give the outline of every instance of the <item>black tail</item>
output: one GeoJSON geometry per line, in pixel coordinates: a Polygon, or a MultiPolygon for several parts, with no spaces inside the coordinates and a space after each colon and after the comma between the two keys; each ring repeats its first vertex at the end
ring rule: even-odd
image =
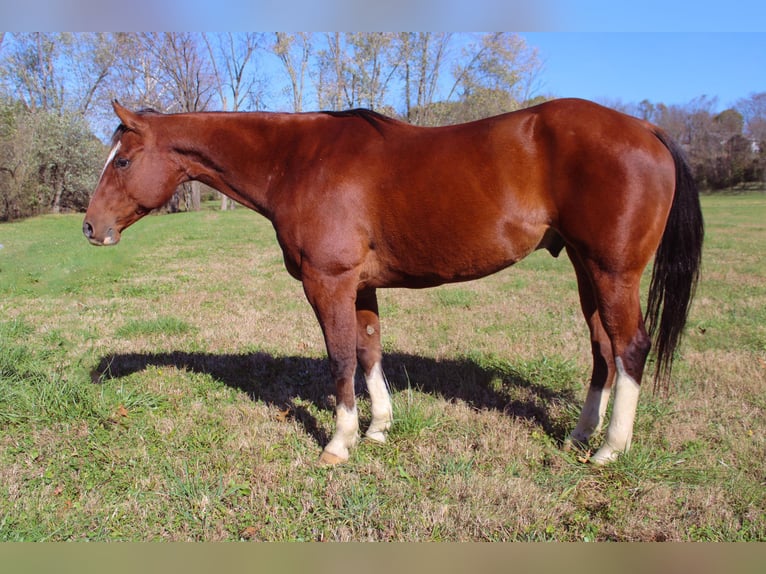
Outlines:
{"type": "Polygon", "coordinates": [[[681,149],[662,131],[656,129],[655,134],[671,153],[676,167],[676,186],[671,208],[662,239],[655,256],[645,319],[656,357],[655,383],[666,386],[669,382],[675,351],[680,341],[699,277],[704,229],[698,191],[689,166],[681,149]]]}

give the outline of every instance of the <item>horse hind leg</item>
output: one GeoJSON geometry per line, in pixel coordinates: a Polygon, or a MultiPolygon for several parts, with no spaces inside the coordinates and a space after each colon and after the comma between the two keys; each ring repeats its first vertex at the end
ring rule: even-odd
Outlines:
{"type": "Polygon", "coordinates": [[[597,271],[593,273],[596,298],[602,323],[611,343],[616,373],[614,387],[614,400],[611,418],[607,429],[604,443],[590,460],[595,464],[602,465],[614,460],[630,449],[642,375],[650,347],[650,339],[645,329],[639,299],[639,291],[640,271],[620,273],[597,271]]]}
{"type": "Polygon", "coordinates": [[[593,314],[588,321],[591,326],[591,342],[593,361],[593,368],[590,383],[584,404],[577,424],[565,443],[565,448],[569,449],[574,444],[586,446],[592,435],[598,433],[602,426],[614,380],[614,363],[611,356],[611,345],[608,340],[603,338],[604,333],[597,314],[593,314]]]}
{"type": "Polygon", "coordinates": [[[367,438],[376,442],[384,443],[386,439],[386,433],[390,428],[393,420],[391,403],[388,388],[382,368],[382,357],[380,325],[376,293],[374,289],[358,292],[356,304],[357,334],[357,356],[359,363],[362,368],[371,403],[372,420],[365,434],[367,438]]]}
{"type": "Polygon", "coordinates": [[[576,252],[567,246],[567,251],[576,273],[582,311],[590,331],[593,366],[588,392],[576,427],[565,441],[564,447],[567,451],[574,445],[586,446],[592,435],[600,431],[606,411],[616,371],[611,342],[602,324],[592,283],[588,273],[576,252]]]}

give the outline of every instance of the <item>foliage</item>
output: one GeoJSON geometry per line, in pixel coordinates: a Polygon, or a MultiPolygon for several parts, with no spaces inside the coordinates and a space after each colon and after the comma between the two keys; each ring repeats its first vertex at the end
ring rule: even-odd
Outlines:
{"type": "MultiPolygon", "coordinates": [[[[152,107],[167,112],[214,109],[241,110],[275,108],[297,110],[319,108],[369,107],[423,126],[453,124],[510,111],[538,103],[551,97],[540,90],[543,65],[535,49],[514,33],[461,34],[457,33],[217,33],[33,33],[5,33],[0,51],[0,222],[38,213],[83,209],[97,177],[105,152],[93,135],[106,142],[116,125],[110,102],[115,98],[132,108],[152,107]]],[[[662,126],[686,148],[700,187],[713,190],[741,186],[763,185],[766,175],[766,93],[756,93],[718,114],[715,100],[703,96],[681,106],[662,103],[608,104],[662,126]]],[[[202,189],[196,182],[178,190],[166,210],[200,209],[202,189]]]]}
{"type": "Polygon", "coordinates": [[[79,211],[84,209],[87,205],[91,191],[95,184],[104,147],[90,132],[82,117],[70,113],[59,114],[42,110],[27,110],[17,102],[0,102],[0,222],[45,212],[79,211]]]}
{"type": "Polygon", "coordinates": [[[635,105],[627,105],[611,102],[613,107],[659,125],[684,147],[690,160],[698,185],[705,190],[721,190],[749,183],[766,184],[766,134],[760,127],[766,120],[766,106],[761,102],[766,101],[766,93],[760,93],[741,100],[735,106],[718,113],[714,112],[715,100],[703,96],[683,105],[666,105],[662,103],[655,104],[647,100],[635,105]]]}

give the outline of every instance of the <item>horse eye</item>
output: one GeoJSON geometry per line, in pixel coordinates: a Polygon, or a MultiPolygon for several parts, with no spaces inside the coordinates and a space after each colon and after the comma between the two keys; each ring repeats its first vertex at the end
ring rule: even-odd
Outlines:
{"type": "Polygon", "coordinates": [[[130,164],[130,160],[126,158],[122,157],[115,159],[115,166],[118,168],[126,168],[130,164]]]}

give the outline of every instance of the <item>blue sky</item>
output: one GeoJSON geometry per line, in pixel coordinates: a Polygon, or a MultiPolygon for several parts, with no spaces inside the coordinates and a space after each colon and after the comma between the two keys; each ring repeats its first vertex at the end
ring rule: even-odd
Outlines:
{"type": "Polygon", "coordinates": [[[111,31],[164,30],[217,31],[225,30],[344,31],[522,31],[529,44],[538,48],[545,63],[541,91],[547,94],[634,103],[647,98],[654,103],[683,104],[703,95],[717,99],[720,110],[753,93],[766,91],[766,0],[644,0],[624,3],[619,0],[286,0],[279,2],[272,0],[133,0],[128,5],[122,0],[26,0],[22,5],[0,0],[0,21],[6,30],[82,30],[111,31]]]}
{"type": "Polygon", "coordinates": [[[592,99],[637,103],[646,98],[654,103],[684,104],[703,95],[717,99],[719,109],[724,109],[753,93],[766,91],[766,33],[580,33],[545,32],[522,34],[529,45],[537,48],[544,63],[544,71],[541,78],[543,93],[559,96],[574,96],[592,99]]]}

